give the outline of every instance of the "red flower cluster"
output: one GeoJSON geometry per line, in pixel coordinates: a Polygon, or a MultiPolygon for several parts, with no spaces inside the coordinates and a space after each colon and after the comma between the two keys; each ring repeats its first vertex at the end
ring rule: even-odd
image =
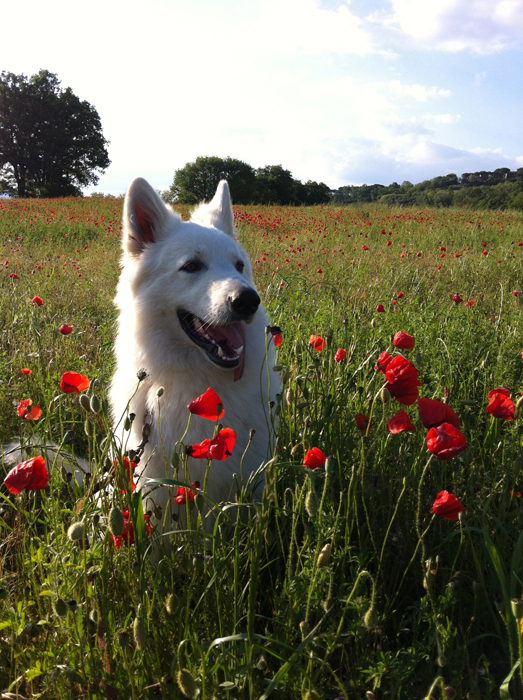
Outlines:
{"type": "Polygon", "coordinates": [[[25,490],[30,490],[35,491],[47,488],[49,477],[43,456],[37,456],[18,465],[9,471],[4,481],[6,487],[11,494],[16,495],[25,490]]]}
{"type": "Polygon", "coordinates": [[[451,459],[464,451],[468,446],[462,433],[449,423],[443,423],[435,427],[431,428],[427,436],[427,447],[431,453],[435,455],[438,459],[446,461],[451,459]]]}
{"type": "Polygon", "coordinates": [[[74,393],[80,393],[83,391],[88,389],[90,385],[90,380],[85,375],[74,372],[65,372],[60,379],[60,388],[62,392],[67,394],[74,393]]]}
{"type": "Polygon", "coordinates": [[[207,439],[198,444],[193,445],[189,448],[190,456],[197,459],[208,459],[212,460],[223,461],[228,458],[231,454],[236,441],[236,434],[231,428],[224,428],[212,439],[207,439]]]}
{"type": "Polygon", "coordinates": [[[316,352],[321,353],[326,349],[327,345],[326,341],[322,337],[314,335],[311,335],[309,343],[313,348],[316,352]]]}
{"type": "Polygon", "coordinates": [[[393,341],[394,346],[400,349],[411,349],[415,346],[415,342],[413,337],[404,332],[399,331],[395,335],[393,341]]]}
{"type": "Polygon", "coordinates": [[[220,398],[212,388],[209,388],[206,392],[191,402],[187,407],[191,413],[212,421],[220,420],[224,414],[224,409],[223,404],[220,398]],[[222,407],[218,413],[218,406],[222,407]]]}
{"type": "Polygon", "coordinates": [[[370,426],[369,423],[369,418],[361,414],[355,414],[355,421],[358,429],[363,432],[367,433],[367,429],[370,431],[373,422],[374,421],[370,420],[370,426]]]}
{"type": "Polygon", "coordinates": [[[42,414],[42,410],[38,406],[34,406],[28,410],[28,407],[32,405],[32,399],[27,399],[19,402],[17,406],[17,413],[20,418],[24,418],[28,420],[38,420],[42,414]]]}
{"type": "Polygon", "coordinates": [[[457,521],[460,512],[464,512],[464,507],[458,499],[447,491],[441,491],[438,495],[436,500],[433,505],[432,512],[437,515],[451,521],[457,521]]]}
{"type": "Polygon", "coordinates": [[[392,434],[400,434],[404,432],[415,432],[416,429],[407,413],[403,410],[401,410],[386,423],[388,431],[392,434]]]}
{"type": "MultiPolygon", "coordinates": [[[[121,536],[117,537],[113,536],[114,545],[117,550],[121,547],[122,543],[126,543],[128,545],[133,545],[135,541],[133,527],[128,508],[122,513],[124,520],[124,528],[121,536]]],[[[146,534],[150,535],[152,529],[150,525],[147,521],[149,520],[149,515],[145,514],[144,515],[146,534]]]]}
{"type": "Polygon", "coordinates": [[[192,485],[193,489],[191,489],[184,487],[179,487],[177,490],[177,494],[173,501],[179,505],[185,505],[188,497],[190,502],[194,503],[196,492],[194,489],[199,489],[200,485],[199,482],[194,482],[192,485]]]}
{"type": "MultiPolygon", "coordinates": [[[[125,471],[127,478],[128,482],[132,485],[132,491],[136,490],[136,486],[133,482],[133,471],[136,469],[137,465],[135,462],[131,462],[128,456],[123,456],[112,462],[112,474],[118,478],[123,476],[123,472],[125,471]]],[[[125,494],[125,488],[120,492],[125,494]]]]}
{"type": "Polygon", "coordinates": [[[392,396],[400,403],[404,405],[412,405],[418,398],[419,392],[418,387],[422,385],[418,378],[418,372],[414,366],[407,360],[401,356],[397,356],[388,363],[385,373],[387,381],[386,387],[392,396]]]}
{"type": "Polygon", "coordinates": [[[346,350],[339,348],[336,353],[334,358],[337,363],[346,359],[346,350]]]}
{"type": "Polygon", "coordinates": [[[323,466],[326,461],[326,457],[324,453],[317,447],[312,447],[305,455],[303,461],[303,465],[312,470],[316,469],[323,466]]]}
{"type": "Polygon", "coordinates": [[[515,412],[515,408],[514,404],[510,398],[511,392],[504,388],[498,388],[489,392],[488,397],[490,401],[486,409],[486,412],[490,413],[493,417],[505,420],[512,421],[514,420],[515,412]]]}

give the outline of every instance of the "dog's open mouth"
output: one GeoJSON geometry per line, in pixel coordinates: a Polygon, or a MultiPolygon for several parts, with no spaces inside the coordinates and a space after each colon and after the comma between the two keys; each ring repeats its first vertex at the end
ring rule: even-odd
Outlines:
{"type": "Polygon", "coordinates": [[[218,366],[227,369],[234,369],[234,381],[240,380],[243,375],[245,363],[245,350],[246,340],[244,322],[238,322],[220,326],[213,326],[205,323],[195,315],[185,310],[178,310],[177,314],[183,329],[191,340],[205,351],[210,360],[218,366]]]}

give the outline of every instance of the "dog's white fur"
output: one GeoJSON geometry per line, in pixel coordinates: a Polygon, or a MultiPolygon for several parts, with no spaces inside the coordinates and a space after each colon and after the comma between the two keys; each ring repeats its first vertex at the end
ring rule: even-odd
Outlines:
{"type": "MultiPolygon", "coordinates": [[[[235,238],[234,222],[228,185],[222,180],[212,201],[198,206],[188,223],[164,204],[145,179],[137,178],[131,183],[125,199],[123,221],[123,266],[115,300],[119,310],[118,331],[115,346],[116,368],[110,391],[110,399],[115,425],[128,411],[135,414],[127,446],[135,449],[141,441],[143,424],[147,413],[151,414],[151,434],[138,468],[138,486],[144,488],[148,478],[174,477],[170,461],[176,442],[182,438],[189,416],[187,405],[210,387],[221,397],[225,411],[221,423],[237,432],[237,441],[232,455],[224,461],[212,461],[206,495],[217,503],[230,496],[234,473],[239,477],[241,456],[248,442],[250,428],[256,431],[243,465],[245,479],[268,458],[269,433],[268,424],[268,380],[265,355],[267,316],[261,305],[253,316],[240,321],[245,327],[245,364],[242,378],[235,382],[235,370],[218,367],[183,329],[177,311],[188,311],[212,326],[226,326],[233,321],[230,301],[239,290],[254,289],[251,266],[247,255],[235,238]],[[199,261],[202,268],[191,272],[183,268],[191,261],[199,261]],[[137,373],[143,369],[148,376],[138,385],[137,373]],[[158,401],[157,394],[161,387],[165,391],[158,401]]],[[[195,444],[213,436],[213,423],[194,415],[184,445],[195,444]]],[[[207,461],[188,458],[190,479],[203,485],[207,461]]],[[[151,491],[148,502],[165,507],[174,495],[166,487],[151,491]]],[[[273,358],[269,348],[269,367],[271,374],[271,398],[278,390],[278,376],[272,372],[273,358]]]]}

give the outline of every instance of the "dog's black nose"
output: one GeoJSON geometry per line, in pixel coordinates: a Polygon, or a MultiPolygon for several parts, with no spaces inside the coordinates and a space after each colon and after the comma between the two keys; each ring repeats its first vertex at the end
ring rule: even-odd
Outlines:
{"type": "Polygon", "coordinates": [[[231,309],[243,319],[249,318],[251,316],[256,312],[261,301],[259,296],[255,290],[251,288],[245,288],[230,295],[228,299],[231,309]]]}

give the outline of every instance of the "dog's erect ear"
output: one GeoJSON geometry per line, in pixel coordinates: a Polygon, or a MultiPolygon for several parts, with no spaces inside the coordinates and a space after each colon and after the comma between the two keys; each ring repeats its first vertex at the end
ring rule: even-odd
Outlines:
{"type": "Polygon", "coordinates": [[[169,215],[167,208],[158,195],[144,178],[136,178],[130,185],[125,198],[123,218],[124,232],[124,245],[129,255],[139,255],[146,245],[157,241],[168,219],[169,215]]]}
{"type": "Polygon", "coordinates": [[[202,225],[214,227],[232,237],[235,235],[234,226],[234,219],[229,188],[228,184],[226,180],[221,180],[218,185],[216,192],[212,200],[208,203],[203,203],[199,205],[191,215],[191,220],[202,225]]]}

